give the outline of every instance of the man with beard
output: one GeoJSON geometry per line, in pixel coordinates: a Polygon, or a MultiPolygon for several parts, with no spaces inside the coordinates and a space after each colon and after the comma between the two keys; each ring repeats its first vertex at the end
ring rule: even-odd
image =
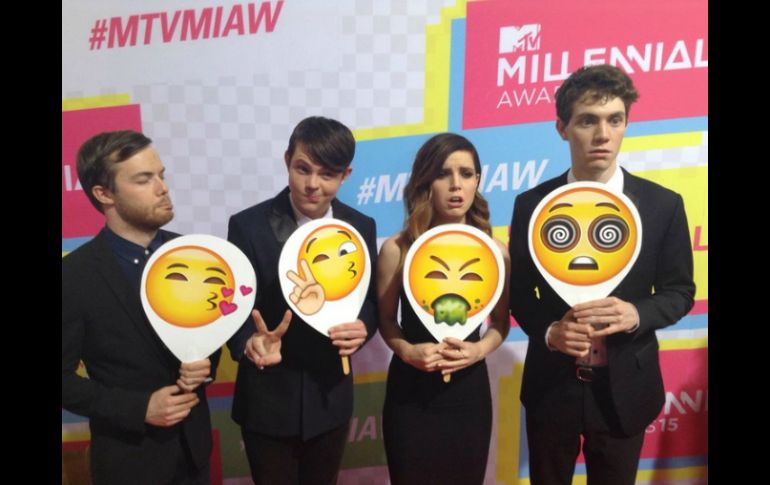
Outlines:
{"type": "Polygon", "coordinates": [[[143,269],[153,250],[178,235],[159,229],[173,218],[173,208],[164,178],[165,169],[149,138],[140,133],[127,130],[99,134],[84,142],[77,155],[77,171],[82,188],[94,206],[105,215],[106,224],[96,237],[62,259],[62,407],[72,412],[88,417],[91,434],[91,476],[94,484],[208,484],[210,480],[211,424],[203,383],[213,373],[219,358],[219,350],[211,358],[183,364],[165,347],[144,315],[140,298],[140,285],[143,269]],[[76,372],[82,359],[89,377],[82,377],[76,372]]]}

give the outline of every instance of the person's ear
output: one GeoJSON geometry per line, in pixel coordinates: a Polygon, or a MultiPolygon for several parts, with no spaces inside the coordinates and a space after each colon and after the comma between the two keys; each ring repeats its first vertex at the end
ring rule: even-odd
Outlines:
{"type": "Polygon", "coordinates": [[[112,191],[105,187],[100,185],[96,185],[91,188],[91,193],[102,206],[110,205],[114,205],[114,197],[112,191]]]}
{"type": "Polygon", "coordinates": [[[353,167],[349,166],[343,171],[343,176],[341,180],[341,184],[342,183],[349,177],[352,172],[352,168],[353,167]]]}
{"type": "Polygon", "coordinates": [[[560,136],[563,140],[567,140],[566,127],[566,126],[562,121],[561,119],[557,119],[556,124],[556,129],[560,136]]]}

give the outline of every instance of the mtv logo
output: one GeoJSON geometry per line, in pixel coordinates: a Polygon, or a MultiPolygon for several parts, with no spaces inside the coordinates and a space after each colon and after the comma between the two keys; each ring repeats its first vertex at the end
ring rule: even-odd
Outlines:
{"type": "Polygon", "coordinates": [[[499,44],[499,54],[510,53],[518,51],[534,51],[540,49],[540,36],[541,24],[527,24],[520,27],[514,26],[508,26],[500,27],[499,44]]]}

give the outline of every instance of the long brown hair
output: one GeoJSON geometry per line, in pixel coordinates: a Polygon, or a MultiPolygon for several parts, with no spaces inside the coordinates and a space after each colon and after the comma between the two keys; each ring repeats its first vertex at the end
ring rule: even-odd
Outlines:
{"type": "MultiPolygon", "coordinates": [[[[476,173],[481,175],[481,167],[478,154],[473,144],[463,136],[452,133],[443,133],[434,136],[425,142],[418,151],[413,164],[410,178],[404,190],[404,200],[407,216],[404,226],[397,241],[401,254],[399,269],[403,266],[406,253],[411,245],[418,237],[431,228],[434,222],[434,211],[431,194],[431,185],[439,176],[446,159],[453,153],[457,151],[468,151],[472,156],[476,173]]],[[[481,230],[491,236],[492,232],[489,220],[489,211],[488,204],[477,188],[474,196],[474,200],[466,215],[466,223],[481,230]]]]}

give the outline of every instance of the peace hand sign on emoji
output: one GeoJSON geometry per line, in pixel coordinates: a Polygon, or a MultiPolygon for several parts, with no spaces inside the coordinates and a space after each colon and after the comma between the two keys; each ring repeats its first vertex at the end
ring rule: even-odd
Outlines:
{"type": "Polygon", "coordinates": [[[306,315],[311,315],[317,313],[322,307],[325,301],[325,295],[324,290],[321,285],[317,283],[306,260],[302,259],[300,262],[302,272],[306,275],[307,279],[302,279],[298,274],[291,270],[287,271],[287,277],[296,285],[289,297],[292,303],[294,303],[299,311],[306,315]]]}

